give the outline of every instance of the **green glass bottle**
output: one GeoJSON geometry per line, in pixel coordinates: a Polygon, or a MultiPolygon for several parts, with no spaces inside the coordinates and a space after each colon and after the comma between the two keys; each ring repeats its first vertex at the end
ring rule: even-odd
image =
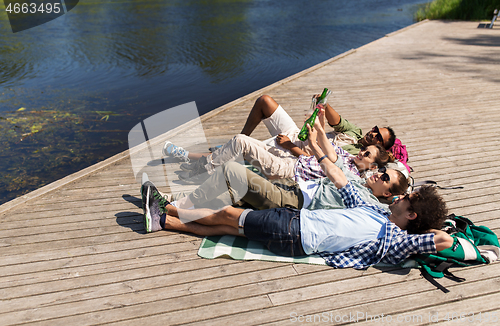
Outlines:
{"type": "Polygon", "coordinates": [[[326,88],[325,87],[321,95],[318,99],[317,104],[314,105],[315,108],[312,114],[305,122],[299,133],[298,138],[299,140],[303,141],[307,140],[309,133],[308,129],[307,128],[307,124],[309,124],[312,128],[314,125],[315,120],[319,110],[318,104],[326,104],[328,96],[332,93],[326,88]]]}

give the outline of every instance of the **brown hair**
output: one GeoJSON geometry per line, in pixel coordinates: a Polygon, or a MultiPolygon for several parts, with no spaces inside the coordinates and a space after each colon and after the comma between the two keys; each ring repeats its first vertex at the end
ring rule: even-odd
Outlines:
{"type": "Polygon", "coordinates": [[[387,152],[383,146],[379,144],[375,144],[377,145],[370,145],[376,147],[378,151],[378,155],[375,155],[374,159],[375,159],[374,165],[375,164],[377,164],[378,168],[383,167],[389,162],[394,162],[394,157],[391,153],[387,152]]]}
{"type": "Polygon", "coordinates": [[[391,186],[389,189],[390,193],[391,191],[392,196],[404,194],[407,190],[409,185],[408,180],[404,174],[401,171],[397,170],[393,170],[397,172],[398,176],[397,182],[391,184],[391,186]]]}
{"type": "Polygon", "coordinates": [[[407,232],[417,234],[425,233],[429,231],[429,229],[441,229],[445,220],[448,215],[448,211],[444,200],[438,193],[435,187],[429,186],[423,186],[411,197],[411,204],[413,211],[417,214],[417,218],[410,220],[407,226],[407,232]]]}

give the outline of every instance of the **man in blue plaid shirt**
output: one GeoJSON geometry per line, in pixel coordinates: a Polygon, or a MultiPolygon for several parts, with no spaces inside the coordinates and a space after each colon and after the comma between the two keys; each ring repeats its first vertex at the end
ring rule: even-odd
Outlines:
{"type": "MultiPolygon", "coordinates": [[[[204,209],[183,210],[166,203],[153,186],[147,188],[145,221],[147,228],[156,230],[163,229],[177,230],[206,236],[227,234],[245,236],[250,239],[262,242],[269,250],[279,255],[292,256],[300,256],[319,253],[329,265],[336,267],[366,268],[380,262],[397,264],[413,254],[432,253],[449,248],[453,243],[452,237],[439,229],[447,215],[446,205],[434,187],[423,187],[409,195],[399,197],[389,206],[392,213],[388,213],[377,206],[364,201],[357,190],[348,180],[340,168],[335,165],[328,157],[336,157],[320,123],[316,123],[314,129],[310,131],[310,143],[313,151],[329,179],[335,183],[347,209],[316,210],[280,208],[257,211],[241,209],[229,206],[219,211],[204,209]],[[180,221],[179,216],[188,221],[184,222],[180,221]]],[[[387,173],[379,173],[372,176],[374,183],[380,186],[391,180],[387,173]]]]}
{"type": "Polygon", "coordinates": [[[228,206],[219,211],[204,209],[182,210],[169,205],[164,206],[151,196],[148,206],[154,223],[158,223],[160,228],[188,232],[205,236],[227,234],[245,236],[252,240],[260,241],[271,251],[277,254],[287,256],[300,256],[318,253],[333,267],[353,267],[357,269],[363,269],[381,262],[386,263],[397,264],[413,254],[432,253],[449,248],[453,242],[452,238],[445,232],[428,227],[441,225],[443,219],[434,213],[445,216],[446,210],[442,199],[433,187],[423,187],[418,191],[400,198],[390,205],[391,215],[374,205],[368,204],[361,199],[356,188],[347,181],[340,191],[349,208],[333,210],[318,210],[312,211],[280,208],[257,211],[245,210],[228,206]],[[417,232],[428,232],[421,234],[410,234],[403,228],[412,228],[417,232]],[[182,223],[178,217],[181,213],[184,218],[190,218],[192,222],[182,223]]]}

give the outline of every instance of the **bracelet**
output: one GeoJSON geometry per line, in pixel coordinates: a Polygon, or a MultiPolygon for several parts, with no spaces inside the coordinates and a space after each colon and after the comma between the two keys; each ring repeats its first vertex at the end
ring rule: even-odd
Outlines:
{"type": "Polygon", "coordinates": [[[322,156],[322,157],[318,159],[318,164],[322,162],[321,161],[325,159],[326,157],[327,159],[327,155],[326,155],[322,156]]]}

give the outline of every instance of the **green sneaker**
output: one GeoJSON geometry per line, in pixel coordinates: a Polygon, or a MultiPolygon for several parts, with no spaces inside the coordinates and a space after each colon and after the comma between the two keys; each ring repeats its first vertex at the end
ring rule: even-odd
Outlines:
{"type": "Polygon", "coordinates": [[[164,198],[154,186],[148,186],[146,192],[146,201],[144,219],[144,226],[147,233],[155,232],[164,229],[167,210],[165,208],[170,202],[164,198]]]}
{"type": "Polygon", "coordinates": [[[148,187],[152,188],[153,192],[157,192],[158,193],[168,201],[172,201],[172,195],[170,194],[166,194],[159,191],[156,187],[153,182],[149,181],[148,177],[147,179],[147,174],[144,173],[143,175],[141,188],[140,190],[142,202],[143,213],[145,214],[145,212],[147,205],[146,200],[147,202],[147,194],[146,194],[148,187]]]}

